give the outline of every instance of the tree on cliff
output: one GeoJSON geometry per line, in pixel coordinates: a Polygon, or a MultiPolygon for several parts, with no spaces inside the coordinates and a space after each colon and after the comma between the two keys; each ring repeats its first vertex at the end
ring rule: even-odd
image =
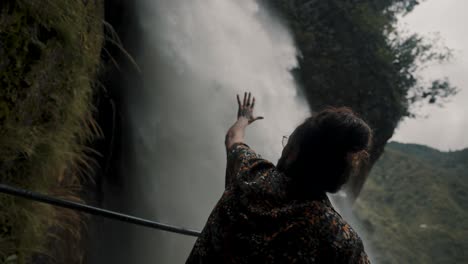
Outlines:
{"type": "Polygon", "coordinates": [[[426,103],[433,104],[442,104],[447,98],[456,93],[456,88],[452,87],[447,79],[436,79],[428,82],[417,77],[418,70],[431,62],[440,62],[450,58],[450,50],[437,50],[431,42],[416,34],[406,36],[396,29],[397,18],[410,12],[419,4],[417,0],[332,0],[325,1],[311,0],[264,0],[283,17],[291,29],[300,53],[298,57],[299,67],[293,71],[302,86],[301,90],[313,111],[317,111],[328,105],[349,106],[362,116],[374,129],[374,140],[369,163],[361,167],[359,177],[355,177],[346,187],[346,191],[352,202],[357,198],[371,168],[382,153],[386,143],[392,135],[400,120],[406,117],[415,117],[414,106],[426,103]]]}

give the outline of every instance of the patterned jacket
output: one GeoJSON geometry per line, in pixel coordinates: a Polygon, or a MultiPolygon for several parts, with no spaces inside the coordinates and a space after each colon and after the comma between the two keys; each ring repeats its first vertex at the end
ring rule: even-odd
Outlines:
{"type": "Polygon", "coordinates": [[[236,143],[228,151],[226,175],[226,190],[212,212],[186,263],[328,263],[355,263],[360,264],[370,263],[364,250],[362,241],[357,234],[332,206],[325,193],[312,199],[292,199],[287,177],[282,173],[270,162],[260,157],[247,145],[243,143],[236,143]]]}

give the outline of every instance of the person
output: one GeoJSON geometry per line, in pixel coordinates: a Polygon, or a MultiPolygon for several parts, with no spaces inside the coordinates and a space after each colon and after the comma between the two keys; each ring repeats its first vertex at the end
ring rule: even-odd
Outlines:
{"type": "Polygon", "coordinates": [[[245,127],[264,117],[254,117],[255,98],[251,98],[251,93],[245,93],[242,104],[237,94],[238,107],[237,120],[227,133],[225,143],[227,154],[227,163],[225,191],[210,215],[186,262],[190,264],[197,263],[370,263],[359,236],[332,206],[326,194],[337,192],[348,179],[359,162],[365,162],[367,150],[370,145],[372,134],[370,127],[349,108],[327,108],[309,117],[291,133],[276,166],[258,155],[244,142],[245,127]]]}

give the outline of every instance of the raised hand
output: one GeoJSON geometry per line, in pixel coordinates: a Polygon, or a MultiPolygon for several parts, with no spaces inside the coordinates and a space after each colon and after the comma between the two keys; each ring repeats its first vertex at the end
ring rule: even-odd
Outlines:
{"type": "Polygon", "coordinates": [[[241,102],[239,95],[237,95],[238,109],[238,114],[237,119],[245,118],[248,120],[248,124],[250,124],[255,121],[264,118],[260,116],[258,117],[254,117],[253,112],[254,107],[255,103],[255,97],[252,97],[250,91],[249,93],[245,92],[244,97],[242,103],[241,102]]]}

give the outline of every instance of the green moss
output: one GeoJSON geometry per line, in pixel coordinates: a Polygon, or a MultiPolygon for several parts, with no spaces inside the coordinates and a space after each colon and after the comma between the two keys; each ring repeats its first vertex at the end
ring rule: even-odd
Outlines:
{"type": "MultiPolygon", "coordinates": [[[[36,1],[20,0],[6,2],[0,11],[0,181],[6,183],[45,193],[51,193],[70,198],[76,197],[90,161],[86,154],[86,142],[98,133],[92,117],[92,108],[93,82],[99,64],[102,41],[102,1],[48,0],[36,1]]],[[[81,221],[76,215],[44,205],[20,200],[0,194],[0,259],[4,261],[8,258],[17,258],[16,262],[27,262],[34,253],[48,253],[43,246],[52,237],[48,237],[50,227],[58,227],[63,230],[58,233],[69,232],[76,236],[80,233],[76,224],[81,221]]]]}

